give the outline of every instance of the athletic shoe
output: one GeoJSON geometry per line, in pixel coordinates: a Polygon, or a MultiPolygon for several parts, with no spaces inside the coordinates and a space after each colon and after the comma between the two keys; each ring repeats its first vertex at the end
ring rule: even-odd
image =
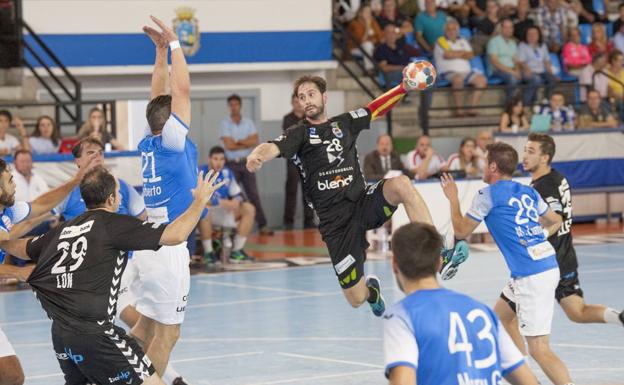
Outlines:
{"type": "Polygon", "coordinates": [[[177,377],[172,383],[172,385],[190,385],[181,377],[177,377]]]}
{"type": "Polygon", "coordinates": [[[259,234],[265,236],[270,236],[274,235],[274,231],[270,228],[268,226],[264,226],[259,229],[259,234]]]}
{"type": "Polygon", "coordinates": [[[469,256],[469,247],[467,243],[463,240],[459,240],[452,249],[444,249],[441,255],[443,262],[440,271],[441,276],[442,280],[448,280],[454,277],[458,270],[458,266],[467,260],[469,256]]]}
{"type": "Polygon", "coordinates": [[[255,258],[251,257],[245,253],[245,251],[241,249],[242,250],[232,250],[230,257],[230,261],[236,263],[247,262],[251,262],[255,261],[255,258]]]}
{"type": "Polygon", "coordinates": [[[621,313],[620,311],[619,318],[619,319],[623,325],[624,327],[624,311],[622,311],[621,313]]]}
{"type": "Polygon", "coordinates": [[[366,285],[370,292],[371,288],[374,293],[375,291],[377,295],[374,302],[368,301],[372,311],[375,316],[380,317],[384,314],[385,310],[385,302],[383,297],[380,291],[380,282],[379,278],[373,275],[368,275],[366,279],[366,285]]]}
{"type": "Polygon", "coordinates": [[[207,265],[209,265],[217,263],[220,261],[220,258],[218,254],[214,251],[212,251],[204,253],[204,263],[207,265]]]}

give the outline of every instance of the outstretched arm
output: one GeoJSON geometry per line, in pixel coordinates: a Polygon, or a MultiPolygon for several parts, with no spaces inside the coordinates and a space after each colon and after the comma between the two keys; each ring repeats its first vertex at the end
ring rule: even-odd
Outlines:
{"type": "Polygon", "coordinates": [[[31,260],[27,253],[27,244],[30,238],[20,238],[22,239],[11,240],[0,242],[0,248],[4,250],[9,254],[23,260],[31,260]]]}
{"type": "Polygon", "coordinates": [[[156,53],[155,63],[151,81],[151,91],[150,100],[160,95],[166,95],[166,86],[169,80],[168,67],[168,42],[160,33],[151,27],[144,25],[143,30],[150,38],[155,45],[156,53]]]}
{"type": "Polygon", "coordinates": [[[450,203],[451,216],[455,239],[465,239],[476,229],[480,222],[468,216],[463,216],[461,212],[457,187],[454,180],[450,174],[443,174],[441,177],[441,183],[443,191],[450,203]]]}
{"type": "Polygon", "coordinates": [[[369,103],[367,107],[371,112],[371,120],[374,120],[385,115],[389,111],[400,101],[403,96],[407,94],[408,90],[406,87],[404,81],[402,83],[386,92],[369,103]]]}
{"type": "Polygon", "coordinates": [[[251,172],[255,172],[259,170],[262,166],[262,164],[275,158],[280,155],[280,151],[277,145],[273,143],[263,143],[258,145],[247,158],[247,169],[251,172]]]}

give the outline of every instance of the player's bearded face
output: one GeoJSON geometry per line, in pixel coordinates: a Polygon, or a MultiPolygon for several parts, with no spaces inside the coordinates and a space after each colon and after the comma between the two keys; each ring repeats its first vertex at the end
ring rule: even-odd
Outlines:
{"type": "Polygon", "coordinates": [[[325,107],[323,101],[322,97],[319,97],[318,100],[308,100],[305,107],[305,114],[307,118],[317,119],[323,115],[325,107]]]}
{"type": "Polygon", "coordinates": [[[15,202],[15,184],[11,175],[9,171],[5,171],[1,177],[1,181],[2,185],[0,186],[1,190],[0,199],[0,204],[6,207],[13,206],[15,202]]]}

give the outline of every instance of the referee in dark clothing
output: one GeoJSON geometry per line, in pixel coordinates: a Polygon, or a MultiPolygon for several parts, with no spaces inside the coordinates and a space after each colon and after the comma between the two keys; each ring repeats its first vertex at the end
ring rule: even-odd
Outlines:
{"type": "MultiPolygon", "coordinates": [[[[294,220],[296,209],[296,204],[298,188],[301,184],[298,168],[291,160],[287,159],[287,174],[285,190],[284,226],[286,230],[292,230],[294,227],[294,220]]],[[[288,128],[300,122],[304,115],[304,111],[298,101],[297,97],[294,93],[291,100],[292,111],[283,118],[282,128],[284,131],[288,128]]],[[[304,228],[315,228],[314,217],[314,211],[309,207],[302,189],[302,196],[304,212],[304,228]]]]}

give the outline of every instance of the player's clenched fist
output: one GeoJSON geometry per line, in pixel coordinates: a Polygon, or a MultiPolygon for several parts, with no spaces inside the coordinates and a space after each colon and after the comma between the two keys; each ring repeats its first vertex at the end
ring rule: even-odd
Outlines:
{"type": "Polygon", "coordinates": [[[248,156],[246,166],[249,172],[255,172],[259,170],[262,166],[263,162],[259,157],[255,156],[252,155],[248,156]]]}

